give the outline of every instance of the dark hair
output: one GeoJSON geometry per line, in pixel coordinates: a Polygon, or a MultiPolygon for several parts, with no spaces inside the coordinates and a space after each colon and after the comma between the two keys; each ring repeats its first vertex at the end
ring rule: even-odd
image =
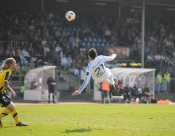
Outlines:
{"type": "Polygon", "coordinates": [[[96,59],[94,58],[97,57],[97,52],[95,48],[91,48],[88,52],[88,54],[92,59],[96,59]]]}

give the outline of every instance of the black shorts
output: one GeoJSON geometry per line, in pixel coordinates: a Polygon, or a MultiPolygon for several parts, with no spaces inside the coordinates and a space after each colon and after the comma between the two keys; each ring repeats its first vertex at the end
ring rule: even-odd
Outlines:
{"type": "Polygon", "coordinates": [[[9,105],[11,102],[11,100],[9,96],[4,93],[5,94],[1,94],[0,92],[0,105],[1,107],[5,107],[9,105]]]}
{"type": "Polygon", "coordinates": [[[55,90],[51,89],[50,88],[49,93],[54,93],[54,91],[55,90]]]}

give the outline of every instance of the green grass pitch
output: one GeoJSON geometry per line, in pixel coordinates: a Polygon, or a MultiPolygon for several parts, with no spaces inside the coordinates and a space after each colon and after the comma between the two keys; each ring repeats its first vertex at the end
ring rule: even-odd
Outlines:
{"type": "MultiPolygon", "coordinates": [[[[22,121],[30,125],[27,127],[16,127],[12,118],[11,115],[3,118],[2,121],[4,126],[0,128],[0,136],[56,136],[175,136],[175,105],[156,105],[147,104],[143,105],[115,104],[68,104],[55,104],[57,105],[49,104],[43,105],[37,104],[32,105],[17,105],[17,109],[19,117],[22,121]]],[[[0,108],[2,110],[4,108],[0,108]]]]}

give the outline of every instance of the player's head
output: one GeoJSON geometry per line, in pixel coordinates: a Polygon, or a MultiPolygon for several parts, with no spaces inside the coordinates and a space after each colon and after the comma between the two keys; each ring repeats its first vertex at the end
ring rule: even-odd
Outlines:
{"type": "Polygon", "coordinates": [[[2,65],[2,70],[12,69],[11,70],[13,71],[17,69],[17,65],[15,60],[12,58],[7,58],[2,65]]]}
{"type": "Polygon", "coordinates": [[[51,73],[50,72],[50,77],[53,78],[53,74],[51,73]]]}
{"type": "Polygon", "coordinates": [[[91,48],[88,52],[88,56],[89,60],[94,60],[97,56],[97,50],[96,52],[95,48],[91,48]]]}

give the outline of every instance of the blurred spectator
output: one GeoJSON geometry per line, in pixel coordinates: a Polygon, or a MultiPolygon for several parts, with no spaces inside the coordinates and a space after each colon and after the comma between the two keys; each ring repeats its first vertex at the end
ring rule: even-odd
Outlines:
{"type": "Polygon", "coordinates": [[[131,96],[133,96],[136,101],[136,98],[139,98],[140,99],[142,95],[141,91],[140,93],[137,86],[137,82],[134,82],[134,85],[131,89],[131,96]]]}
{"type": "Polygon", "coordinates": [[[59,44],[57,44],[55,48],[57,53],[60,52],[61,48],[59,44]]]}
{"type": "Polygon", "coordinates": [[[101,86],[100,89],[101,93],[102,103],[104,103],[104,98],[108,98],[108,103],[110,101],[109,96],[110,88],[110,84],[106,82],[101,82],[100,85],[101,86]]]}
{"type": "Polygon", "coordinates": [[[105,39],[109,41],[111,37],[111,32],[109,28],[108,27],[105,31],[104,35],[102,36],[105,38],[107,38],[105,39]]]}
{"type": "Polygon", "coordinates": [[[148,85],[146,82],[145,85],[142,89],[142,91],[143,95],[147,97],[148,99],[149,104],[151,101],[151,94],[149,90],[148,85]]]}
{"type": "Polygon", "coordinates": [[[131,88],[129,86],[129,82],[128,84],[127,82],[126,87],[124,87],[124,101],[126,102],[130,102],[130,96],[131,88]]]}
{"type": "Polygon", "coordinates": [[[4,49],[2,44],[0,42],[0,60],[4,60],[4,49]]]}
{"type": "Polygon", "coordinates": [[[43,65],[48,65],[48,56],[45,52],[44,55],[43,54],[42,59],[43,65]]]}
{"type": "Polygon", "coordinates": [[[38,84],[39,85],[36,81],[36,77],[34,77],[32,83],[31,81],[31,85],[30,89],[37,89],[38,84]]]}
{"type": "Polygon", "coordinates": [[[58,74],[58,81],[65,81],[64,78],[64,77],[59,70],[57,74],[58,74]]]}
{"type": "Polygon", "coordinates": [[[157,93],[159,93],[161,89],[162,81],[162,75],[160,70],[156,77],[157,89],[157,93]]]}
{"type": "Polygon", "coordinates": [[[68,69],[69,63],[64,53],[63,56],[61,59],[61,63],[60,63],[62,67],[66,70],[68,69]]]}
{"type": "Polygon", "coordinates": [[[29,53],[26,49],[26,47],[23,47],[22,54],[23,58],[24,57],[29,61],[31,57],[29,54],[29,53]]]}
{"type": "Polygon", "coordinates": [[[34,69],[35,67],[35,62],[34,64],[33,59],[30,59],[29,63],[29,67],[30,69],[34,69]]]}
{"type": "Polygon", "coordinates": [[[6,50],[5,53],[6,58],[10,53],[11,49],[10,51],[10,45],[8,45],[6,50]]]}
{"type": "Polygon", "coordinates": [[[164,72],[164,78],[167,82],[167,90],[165,91],[170,92],[170,84],[171,76],[168,70],[167,69],[165,74],[164,72]]]}
{"type": "Polygon", "coordinates": [[[16,56],[14,56],[14,58],[17,64],[20,65],[21,63],[21,59],[19,55],[19,53],[20,52],[16,51],[16,56]]]}

